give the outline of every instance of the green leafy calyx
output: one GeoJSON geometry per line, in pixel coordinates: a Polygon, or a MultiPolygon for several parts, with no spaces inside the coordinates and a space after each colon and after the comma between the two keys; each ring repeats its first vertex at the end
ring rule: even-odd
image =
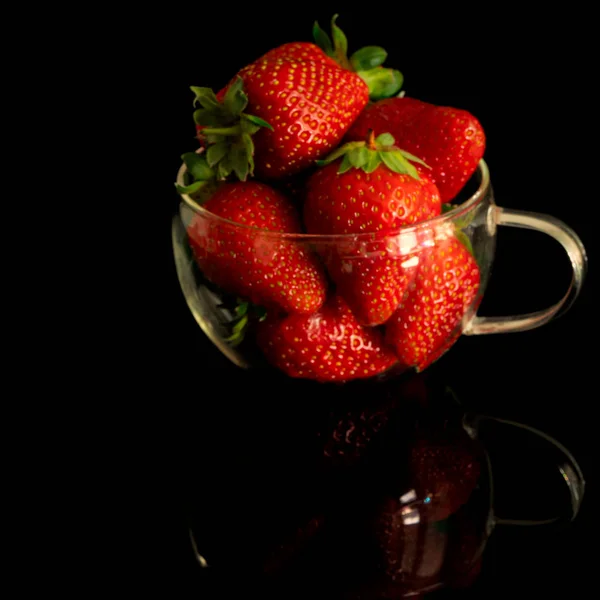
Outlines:
{"type": "Polygon", "coordinates": [[[253,175],[254,167],[254,143],[251,137],[262,128],[273,129],[271,125],[259,117],[244,112],[248,104],[248,100],[241,77],[237,77],[229,87],[221,102],[210,88],[192,86],[191,90],[195,93],[194,105],[201,105],[194,113],[194,121],[200,127],[198,136],[206,148],[206,160],[209,167],[215,169],[216,179],[224,179],[233,173],[238,179],[245,181],[249,175],[253,175]]]}
{"type": "Polygon", "coordinates": [[[370,98],[373,101],[396,96],[403,85],[403,75],[399,71],[382,67],[387,57],[387,52],[379,46],[367,46],[355,51],[348,59],[348,42],[346,36],[336,23],[338,16],[337,14],[332,17],[331,24],[331,38],[316,21],[313,26],[313,36],[316,44],[329,56],[335,60],[343,68],[357,73],[369,88],[370,98]]]}
{"type": "Polygon", "coordinates": [[[412,163],[416,163],[430,169],[427,164],[417,157],[397,147],[393,136],[387,132],[375,137],[373,130],[369,130],[365,141],[349,142],[338,148],[323,160],[317,161],[317,165],[321,167],[332,163],[341,158],[338,170],[339,175],[353,168],[360,169],[369,174],[382,165],[394,172],[401,174],[408,174],[416,179],[420,179],[417,169],[412,163]]]}
{"type": "Polygon", "coordinates": [[[235,308],[235,318],[228,324],[230,329],[230,335],[224,339],[233,347],[239,346],[244,339],[249,320],[248,311],[248,303],[243,301],[235,308]]]}
{"type": "Polygon", "coordinates": [[[465,247],[470,254],[474,257],[474,251],[470,239],[467,235],[463,230],[456,228],[455,234],[457,238],[465,247]]]}
{"type": "MultiPolygon", "coordinates": [[[[464,229],[470,225],[474,217],[473,211],[469,211],[466,215],[453,220],[456,237],[466,248],[474,257],[474,251],[469,236],[465,233],[464,229]]],[[[458,207],[450,203],[442,203],[442,214],[445,214],[458,207]]]]}
{"type": "Polygon", "coordinates": [[[188,194],[197,194],[202,191],[206,191],[214,186],[216,178],[216,173],[209,165],[205,155],[193,152],[189,152],[182,155],[181,158],[185,164],[187,169],[185,176],[186,180],[183,186],[176,183],[176,188],[179,193],[188,194]]]}
{"type": "MultiPolygon", "coordinates": [[[[475,216],[475,211],[471,211],[473,210],[467,212],[462,216],[454,219],[454,224],[457,229],[464,229],[470,225],[473,220],[475,216]]],[[[453,210],[459,206],[449,203],[442,203],[442,215],[453,210]]]]}
{"type": "Polygon", "coordinates": [[[248,302],[239,297],[233,310],[235,316],[228,324],[230,334],[224,339],[233,347],[238,347],[244,340],[248,330],[254,323],[264,321],[268,313],[265,308],[248,302]]]}
{"type": "Polygon", "coordinates": [[[396,96],[403,84],[404,78],[400,71],[379,66],[368,70],[359,70],[357,73],[369,87],[371,100],[376,100],[396,96]]]}

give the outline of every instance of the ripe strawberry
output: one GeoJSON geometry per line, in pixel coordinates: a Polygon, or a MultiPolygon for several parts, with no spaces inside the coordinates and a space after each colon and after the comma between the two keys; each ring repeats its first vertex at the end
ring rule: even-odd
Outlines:
{"type": "Polygon", "coordinates": [[[224,220],[202,214],[195,214],[187,229],[189,242],[199,267],[207,278],[225,291],[236,295],[267,308],[274,307],[288,313],[310,314],[319,309],[326,298],[326,280],[319,263],[301,244],[283,237],[271,235],[267,232],[297,233],[301,231],[298,217],[292,203],[279,192],[264,184],[254,181],[221,184],[203,206],[208,211],[224,220]]]}
{"type": "Polygon", "coordinates": [[[413,276],[418,260],[414,261],[415,236],[404,238],[397,235],[390,237],[385,235],[404,226],[437,216],[441,211],[441,203],[438,191],[423,169],[419,172],[408,160],[421,161],[397,148],[393,137],[388,134],[379,135],[375,140],[372,130],[366,142],[355,142],[341,147],[322,163],[323,167],[314,174],[308,182],[304,210],[304,220],[309,233],[324,234],[375,233],[373,237],[354,238],[350,243],[340,242],[325,248],[323,253],[329,271],[339,290],[362,325],[377,325],[383,323],[393,314],[413,276]]]}
{"type": "Polygon", "coordinates": [[[438,187],[443,202],[450,201],[457,195],[474,172],[485,151],[486,140],[484,131],[478,119],[467,111],[445,106],[438,106],[411,98],[387,98],[374,103],[364,109],[347,134],[346,140],[362,140],[369,129],[388,131],[394,136],[401,147],[414,154],[431,166],[431,177],[438,187]]]}
{"type": "Polygon", "coordinates": [[[282,58],[266,60],[250,67],[241,73],[253,101],[254,113],[273,124],[273,131],[263,130],[255,137],[257,173],[263,177],[280,178],[302,170],[337,146],[352,123],[367,103],[369,94],[367,86],[357,75],[330,64],[330,60],[324,55],[321,61],[310,60],[300,61],[282,58]],[[268,82],[261,87],[266,76],[268,82]]]}
{"type": "Polygon", "coordinates": [[[394,314],[386,324],[386,341],[395,349],[400,362],[406,366],[422,371],[449,349],[460,335],[461,321],[476,299],[480,281],[480,273],[476,260],[463,242],[452,232],[448,232],[443,238],[441,234],[432,247],[421,250],[418,269],[415,279],[410,285],[407,294],[394,314]]]}
{"type": "MultiPolygon", "coordinates": [[[[243,68],[238,74],[239,75],[248,70],[255,64],[267,63],[280,60],[290,60],[324,62],[334,68],[339,68],[338,62],[328,56],[315,44],[303,42],[297,42],[295,43],[286,43],[276,48],[270,50],[257,59],[252,63],[243,68]]],[[[237,79],[237,76],[218,92],[215,97],[218,103],[223,104],[227,92],[237,79]]],[[[201,144],[204,140],[202,131],[207,127],[204,125],[196,124],[196,129],[201,144]]],[[[205,88],[192,87],[192,91],[205,90],[205,88]]],[[[200,99],[204,92],[201,91],[200,99]]]]}
{"type": "Polygon", "coordinates": [[[287,43],[273,49],[241,69],[225,88],[216,95],[206,88],[192,88],[202,106],[194,115],[201,144],[218,147],[208,159],[211,166],[225,160],[224,173],[245,161],[249,165],[248,172],[265,179],[276,180],[300,172],[336,147],[369,100],[370,92],[375,97],[388,96],[397,91],[403,82],[399,72],[380,67],[387,55],[382,48],[370,47],[358,51],[348,60],[347,55],[347,39],[335,24],[336,14],[332,21],[334,44],[315,23],[315,37],[325,50],[314,44],[305,42],[287,43]]]}
{"type": "Polygon", "coordinates": [[[396,360],[393,354],[384,346],[379,332],[361,327],[346,304],[340,296],[333,296],[319,311],[309,315],[291,315],[283,319],[269,318],[258,326],[257,341],[267,359],[275,366],[291,377],[305,378],[321,381],[345,381],[370,377],[382,373],[394,365],[396,360]]]}

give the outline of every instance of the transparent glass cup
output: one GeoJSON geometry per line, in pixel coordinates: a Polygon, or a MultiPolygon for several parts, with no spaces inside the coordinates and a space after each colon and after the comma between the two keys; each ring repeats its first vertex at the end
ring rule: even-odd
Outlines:
{"type": "MultiPolygon", "coordinates": [[[[242,369],[269,364],[292,376],[320,381],[343,381],[393,375],[410,369],[423,370],[452,347],[460,335],[518,332],[539,327],[565,313],[577,298],[585,278],[587,262],[584,246],[575,232],[563,222],[549,215],[503,208],[495,204],[487,163],[482,160],[455,207],[441,216],[389,232],[334,235],[288,234],[253,228],[221,218],[203,208],[189,195],[181,194],[181,202],[172,224],[172,239],[178,278],[188,306],[199,326],[219,350],[242,369]],[[544,310],[515,316],[485,317],[476,314],[487,287],[495,252],[498,225],[536,230],[555,238],[566,250],[573,269],[572,281],[562,299],[544,310]],[[368,297],[381,296],[381,312],[367,313],[368,297]],[[232,271],[244,272],[246,283],[241,295],[235,284],[232,271]],[[265,310],[249,311],[244,300],[257,301],[265,305],[265,310]],[[236,336],[242,312],[245,330],[242,344],[236,336]],[[452,306],[439,316],[440,306],[452,306]],[[376,270],[381,282],[370,276],[376,270]],[[286,340],[286,331],[295,334],[286,340]],[[343,317],[348,308],[351,317],[343,317]]],[[[178,183],[184,186],[185,164],[178,172],[178,183]]]]}

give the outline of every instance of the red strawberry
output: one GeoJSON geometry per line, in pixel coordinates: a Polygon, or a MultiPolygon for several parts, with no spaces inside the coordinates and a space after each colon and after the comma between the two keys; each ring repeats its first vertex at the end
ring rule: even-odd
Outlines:
{"type": "Polygon", "coordinates": [[[404,226],[437,216],[441,211],[441,201],[436,187],[421,168],[420,172],[407,161],[415,158],[395,147],[393,136],[384,133],[375,139],[371,130],[367,141],[348,144],[337,150],[321,164],[326,165],[311,177],[307,185],[304,218],[308,232],[318,234],[376,233],[378,235],[352,239],[349,243],[340,242],[323,249],[328,269],[341,294],[352,309],[360,323],[367,325],[377,325],[385,322],[396,310],[413,275],[418,259],[414,260],[415,238],[386,237],[387,233],[395,231],[404,226]]]}
{"type": "Polygon", "coordinates": [[[384,346],[379,332],[364,328],[359,324],[346,304],[340,296],[334,296],[318,311],[308,316],[292,315],[282,319],[268,319],[259,325],[257,340],[267,359],[275,366],[291,377],[306,378],[321,381],[346,381],[374,376],[385,371],[394,365],[396,360],[393,354],[384,346]]]}
{"type": "Polygon", "coordinates": [[[380,67],[387,55],[383,49],[376,47],[363,48],[347,59],[347,40],[335,23],[336,15],[332,21],[334,44],[315,23],[315,38],[325,50],[306,42],[287,43],[273,49],[241,69],[225,88],[216,95],[206,88],[193,88],[202,107],[194,115],[201,142],[207,146],[219,146],[208,159],[211,167],[224,160],[222,174],[226,176],[232,169],[253,174],[254,168],[258,177],[271,180],[281,179],[305,169],[336,147],[369,100],[370,92],[375,97],[389,96],[397,91],[403,82],[399,72],[380,67]],[[246,162],[247,172],[241,165],[246,162]]]}
{"type": "Polygon", "coordinates": [[[206,210],[222,219],[203,214],[195,214],[187,230],[189,242],[199,266],[205,276],[225,291],[242,297],[264,307],[275,307],[289,313],[312,313],[320,308],[326,298],[326,280],[318,262],[301,244],[283,237],[271,235],[267,232],[297,233],[301,231],[298,216],[291,202],[279,192],[261,182],[223,183],[203,206],[206,210]]]}
{"type": "MultiPolygon", "coordinates": [[[[248,70],[255,64],[267,63],[281,59],[305,61],[309,60],[317,62],[324,62],[334,68],[339,68],[338,63],[327,55],[315,44],[303,42],[286,43],[276,48],[272,49],[241,70],[238,74],[239,75],[248,70]]],[[[226,94],[229,89],[234,83],[238,75],[216,94],[216,99],[219,103],[223,103],[226,94]]],[[[202,131],[207,127],[204,125],[196,124],[196,128],[200,142],[204,143],[202,131]]],[[[203,88],[191,88],[195,91],[203,88]]]]}
{"type": "Polygon", "coordinates": [[[373,103],[364,110],[347,133],[346,140],[362,140],[370,128],[379,131],[389,131],[401,147],[422,159],[432,168],[431,177],[439,189],[443,203],[449,201],[457,195],[474,172],[485,151],[486,137],[480,122],[471,114],[465,110],[430,104],[411,98],[389,98],[373,103]]]}
{"type": "Polygon", "coordinates": [[[460,334],[462,320],[476,300],[480,282],[480,272],[476,261],[472,254],[453,232],[439,234],[433,247],[421,250],[417,275],[409,287],[407,295],[386,325],[386,341],[395,349],[400,362],[406,366],[416,367],[417,371],[422,371],[451,347],[460,334]]]}
{"type": "Polygon", "coordinates": [[[368,101],[369,93],[367,85],[355,74],[341,68],[314,45],[311,49],[313,54],[321,53],[320,59],[296,57],[299,53],[287,55],[287,47],[273,53],[240,71],[240,75],[244,81],[252,112],[272,125],[273,130],[264,129],[255,135],[255,162],[257,175],[267,178],[278,179],[302,170],[337,146],[348,129],[368,101]]]}
{"type": "MultiPolygon", "coordinates": [[[[369,90],[366,83],[355,73],[342,68],[313,43],[291,43],[278,47],[242,69],[226,87],[230,89],[240,77],[246,98],[232,113],[231,121],[239,120],[240,110],[245,110],[261,120],[262,128],[253,133],[255,173],[258,177],[276,180],[299,172],[336,147],[369,99],[369,90]]],[[[238,136],[244,133],[236,124],[225,125],[215,120],[214,111],[195,113],[196,124],[205,127],[199,132],[202,137],[215,136],[206,138],[208,143],[226,143],[218,136],[238,136]]],[[[215,100],[227,98],[222,90],[215,100]]]]}
{"type": "Polygon", "coordinates": [[[292,42],[290,43],[285,43],[277,47],[270,50],[257,59],[255,63],[263,61],[276,60],[281,58],[288,59],[292,59],[300,61],[312,60],[317,62],[322,61],[333,67],[339,68],[340,66],[336,61],[325,53],[320,47],[313,43],[303,42],[292,42]]]}
{"type": "Polygon", "coordinates": [[[410,484],[415,490],[417,497],[423,501],[420,510],[424,518],[433,521],[440,521],[449,517],[468,501],[478,481],[481,470],[480,458],[481,452],[479,445],[461,429],[456,431],[452,430],[436,431],[432,433],[420,433],[411,448],[409,462],[410,484]]]}

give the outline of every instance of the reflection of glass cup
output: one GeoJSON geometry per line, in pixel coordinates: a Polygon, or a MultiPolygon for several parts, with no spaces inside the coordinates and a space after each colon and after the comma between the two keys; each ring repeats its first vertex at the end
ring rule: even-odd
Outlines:
{"type": "MultiPolygon", "coordinates": [[[[316,589],[333,591],[323,597],[392,598],[407,597],[447,587],[465,587],[473,583],[480,571],[488,539],[496,526],[528,526],[531,533],[575,519],[584,495],[584,478],[576,461],[566,449],[544,433],[522,424],[466,413],[445,388],[418,375],[372,384],[369,380],[356,385],[366,393],[348,398],[345,386],[333,388],[301,382],[299,387],[314,390],[312,396],[287,397],[285,402],[275,393],[258,404],[228,396],[218,403],[195,407],[194,423],[204,423],[201,434],[194,441],[187,481],[190,533],[204,582],[222,592],[229,587],[232,572],[250,587],[273,589],[277,598],[306,598],[316,589]]],[[[248,387],[261,386],[259,378],[248,378],[248,387]]]]}
{"type": "Polygon", "coordinates": [[[461,438],[458,432],[429,430],[424,442],[413,447],[413,457],[425,454],[425,459],[418,463],[421,471],[416,474],[417,489],[409,488],[400,496],[387,495],[377,507],[373,533],[376,558],[372,576],[365,585],[375,587],[382,598],[411,597],[446,587],[462,588],[470,586],[479,575],[486,543],[496,526],[527,526],[536,527],[563,524],[577,517],[585,487],[583,475],[574,457],[555,440],[544,433],[522,424],[491,417],[475,416],[465,418],[463,425],[467,434],[461,438]],[[531,437],[537,437],[541,447],[535,466],[548,477],[548,466],[556,466],[556,476],[548,481],[531,472],[518,473],[520,468],[502,453],[509,443],[515,449],[515,428],[529,436],[519,448],[522,454],[536,445],[531,437]],[[496,515],[496,498],[507,498],[512,510],[522,513],[520,518],[504,518],[504,514],[496,515]],[[500,486],[495,475],[497,470],[513,469],[509,481],[502,480],[500,486]],[[537,503],[533,513],[522,517],[523,507],[518,506],[526,497],[529,505],[537,503]],[[460,478],[451,465],[450,460],[469,466],[460,478]],[[567,485],[568,499],[559,488],[561,482],[567,485]],[[489,444],[496,450],[491,461],[487,449],[489,444]],[[468,455],[472,454],[473,462],[466,462],[468,455]],[[525,481],[525,490],[518,482],[525,481]],[[454,474],[445,480],[446,473],[454,474]]]}
{"type": "MultiPolygon", "coordinates": [[[[399,318],[394,326],[389,314],[381,315],[380,323],[367,334],[356,332],[354,337],[368,346],[383,341],[394,349],[398,361],[393,370],[401,371],[414,366],[421,370],[445,353],[461,335],[516,332],[539,327],[568,310],[580,291],[586,273],[586,254],[580,239],[567,225],[550,216],[498,207],[494,202],[488,169],[483,159],[476,174],[468,185],[475,189],[469,198],[442,216],[389,233],[325,236],[301,234],[283,234],[249,227],[220,218],[201,207],[189,195],[183,194],[179,210],[173,221],[173,245],[178,277],[189,308],[203,331],[224,354],[239,366],[246,367],[256,363],[256,346],[246,342],[236,347],[229,341],[235,309],[224,301],[229,290],[228,267],[233,260],[255,280],[267,280],[280,272],[282,256],[297,255],[312,279],[320,277],[318,271],[325,269],[337,290],[355,315],[360,317],[360,294],[379,292],[360,286],[362,279],[367,279],[375,261],[386,261],[386,275],[397,284],[397,304],[402,307],[423,291],[421,282],[428,265],[436,264],[430,273],[433,287],[426,309],[434,315],[440,301],[452,297],[454,309],[442,322],[443,335],[439,327],[434,347],[428,347],[418,364],[410,347],[421,343],[417,336],[411,338],[405,332],[407,324],[399,318]],[[495,251],[497,225],[532,229],[546,233],[562,244],[572,264],[573,278],[564,298],[548,308],[530,314],[502,317],[477,317],[476,312],[488,283],[495,251]],[[458,251],[462,257],[458,264],[439,259],[450,249],[449,260],[458,251]],[[472,265],[465,257],[469,245],[476,263],[472,265]],[[460,277],[462,268],[468,268],[473,276],[466,279],[460,277]],[[228,255],[224,261],[222,253],[226,241],[228,255]],[[458,239],[460,246],[452,246],[458,239]]],[[[268,293],[267,301],[276,312],[288,312],[301,306],[298,294],[279,282],[268,293]]],[[[323,358],[316,355],[305,360],[297,356],[293,367],[300,377],[313,378],[315,364],[323,358]]],[[[318,333],[324,326],[318,312],[311,322],[312,331],[318,333]]],[[[184,185],[184,164],[178,173],[178,183],[184,185]]],[[[380,373],[368,370],[355,376],[367,377],[380,373]]],[[[252,300],[253,288],[246,286],[246,299],[252,300]]]]}

